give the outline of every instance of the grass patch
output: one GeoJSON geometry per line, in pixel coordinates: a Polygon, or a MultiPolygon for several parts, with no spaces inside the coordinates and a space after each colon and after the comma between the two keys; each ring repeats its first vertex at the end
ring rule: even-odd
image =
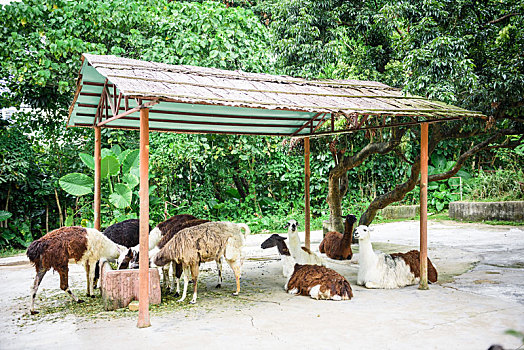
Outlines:
{"type": "Polygon", "coordinates": [[[25,253],[26,251],[26,249],[22,249],[6,248],[2,248],[4,249],[0,249],[0,258],[10,257],[13,256],[25,253]]]}

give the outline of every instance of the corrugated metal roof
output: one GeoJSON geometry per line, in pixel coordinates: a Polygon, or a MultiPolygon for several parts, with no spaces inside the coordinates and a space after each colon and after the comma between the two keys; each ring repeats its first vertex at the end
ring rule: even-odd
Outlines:
{"type": "MultiPolygon", "coordinates": [[[[384,127],[400,124],[410,124],[428,120],[446,120],[481,114],[417,96],[405,95],[399,90],[378,82],[351,80],[308,80],[292,77],[190,66],[173,65],[129,59],[115,56],[84,54],[82,58],[83,62],[74,101],[70,109],[68,126],[83,126],[91,127],[148,101],[157,103],[150,109],[150,130],[203,133],[220,133],[303,136],[369,127],[384,127]],[[346,122],[335,127],[335,117],[346,116],[346,122]],[[374,116],[381,116],[380,121],[369,124],[374,116]],[[106,93],[108,98],[100,99],[106,93]]],[[[136,129],[139,125],[139,115],[129,114],[106,123],[104,127],[136,129]]]]}

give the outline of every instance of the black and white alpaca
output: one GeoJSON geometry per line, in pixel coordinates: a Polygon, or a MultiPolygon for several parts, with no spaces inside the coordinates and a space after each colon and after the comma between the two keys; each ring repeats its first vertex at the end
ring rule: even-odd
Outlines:
{"type": "Polygon", "coordinates": [[[284,287],[287,292],[291,294],[304,295],[316,299],[344,300],[348,300],[353,297],[352,290],[348,281],[341,275],[335,271],[324,266],[314,265],[301,265],[296,263],[292,257],[288,248],[284,241],[287,238],[274,234],[261,244],[261,248],[265,249],[277,246],[283,266],[283,274],[287,279],[284,287]]]}
{"type": "MultiPolygon", "coordinates": [[[[362,225],[355,230],[355,237],[359,239],[359,267],[357,280],[357,284],[370,288],[392,289],[415,284],[419,282],[420,278],[420,255],[418,251],[414,250],[404,253],[387,254],[374,252],[370,240],[370,233],[371,229],[368,226],[362,225]]],[[[433,283],[437,281],[437,271],[428,257],[427,261],[428,267],[428,281],[433,283]]]]}
{"type": "MultiPolygon", "coordinates": [[[[140,232],[139,227],[139,219],[128,219],[110,226],[103,231],[103,234],[115,243],[125,247],[130,248],[138,245],[140,232]]],[[[95,271],[94,284],[94,288],[96,288],[100,273],[99,268],[101,262],[97,262],[95,271]]],[[[123,261],[128,263],[131,259],[129,259],[127,254],[123,261]]],[[[129,256],[134,254],[134,252],[128,252],[129,256]]],[[[127,268],[125,264],[120,266],[123,268],[127,268]]],[[[149,226],[148,232],[152,231],[151,230],[151,226],[149,226]]]]}
{"type": "Polygon", "coordinates": [[[87,296],[94,297],[93,292],[93,282],[96,262],[102,258],[113,259],[117,258],[121,255],[125,254],[125,247],[117,245],[97,230],[78,226],[71,227],[63,227],[48,233],[39,239],[31,243],[27,250],[26,254],[35,267],[36,271],[36,276],[34,282],[30,310],[31,314],[39,313],[34,310],[34,302],[38,288],[47,271],[52,268],[60,274],[60,288],[69,294],[78,304],[84,301],[75,296],[68,286],[68,264],[72,262],[83,264],[86,272],[87,284],[87,296]]]}

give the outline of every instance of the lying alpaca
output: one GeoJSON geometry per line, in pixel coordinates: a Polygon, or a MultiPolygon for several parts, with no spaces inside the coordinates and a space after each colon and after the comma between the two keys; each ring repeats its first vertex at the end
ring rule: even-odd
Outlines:
{"type": "Polygon", "coordinates": [[[339,260],[351,260],[353,254],[351,248],[354,224],[356,223],[357,219],[354,215],[347,215],[345,219],[345,225],[344,234],[339,233],[334,231],[328,232],[323,239],[319,247],[320,253],[325,253],[329,258],[339,260]]]}
{"type": "Polygon", "coordinates": [[[309,249],[301,246],[300,239],[298,235],[297,229],[298,225],[297,221],[292,219],[293,220],[289,220],[286,226],[288,228],[289,246],[289,250],[292,256],[296,263],[300,264],[321,265],[326,266],[326,262],[320,257],[309,249]]]}
{"type": "Polygon", "coordinates": [[[284,240],[288,239],[277,234],[273,234],[261,244],[261,249],[267,249],[276,246],[280,255],[282,263],[283,273],[284,277],[289,278],[292,274],[294,270],[294,267],[296,263],[294,259],[292,258],[288,248],[284,241],[284,240]]]}
{"type": "Polygon", "coordinates": [[[172,261],[182,265],[184,276],[184,288],[182,296],[179,301],[183,301],[187,293],[188,277],[191,272],[194,284],[194,291],[191,303],[196,303],[199,266],[201,262],[213,261],[218,261],[224,256],[226,260],[232,269],[235,275],[237,288],[234,295],[238,295],[240,290],[240,279],[242,260],[242,249],[245,237],[241,232],[242,227],[246,232],[246,235],[250,233],[249,227],[244,224],[237,224],[226,222],[210,222],[184,229],[177,233],[156,255],[153,260],[154,264],[158,266],[162,266],[167,264],[172,261]]]}
{"type": "Polygon", "coordinates": [[[287,280],[285,285],[285,289],[288,293],[292,294],[309,295],[312,299],[350,300],[353,296],[349,282],[344,277],[333,270],[323,266],[313,265],[302,265],[296,264],[289,251],[284,241],[286,238],[274,234],[266,240],[260,245],[264,249],[277,246],[283,266],[283,273],[287,280]]]}
{"type": "Polygon", "coordinates": [[[38,288],[44,276],[48,270],[52,268],[60,274],[60,288],[69,294],[76,302],[80,303],[84,301],[77,298],[69,288],[68,283],[68,262],[74,262],[84,264],[87,280],[87,296],[94,297],[93,292],[93,288],[94,268],[97,261],[102,258],[114,259],[120,255],[125,253],[125,247],[117,245],[101,233],[95,229],[85,228],[78,226],[72,227],[63,227],[48,233],[39,239],[31,243],[27,250],[26,254],[35,267],[36,273],[33,289],[30,310],[31,314],[39,313],[34,310],[34,302],[38,288]]]}
{"type": "MultiPolygon", "coordinates": [[[[378,254],[374,253],[370,239],[370,229],[364,225],[360,225],[355,231],[355,237],[359,239],[359,268],[357,280],[357,284],[363,285],[367,288],[378,288],[389,289],[402,287],[418,283],[420,279],[420,255],[418,251],[414,250],[404,253],[395,253],[390,255],[382,253],[378,254]]],[[[428,280],[433,283],[437,281],[437,271],[428,257],[427,261],[428,267],[428,280]]]]}

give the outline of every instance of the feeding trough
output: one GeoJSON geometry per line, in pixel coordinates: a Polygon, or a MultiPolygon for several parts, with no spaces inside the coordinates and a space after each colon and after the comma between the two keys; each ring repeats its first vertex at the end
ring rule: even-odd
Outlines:
{"type": "MultiPolygon", "coordinates": [[[[113,310],[126,307],[134,300],[138,300],[139,292],[139,270],[135,269],[117,270],[113,270],[108,262],[104,261],[101,265],[100,283],[101,293],[105,310],[113,310]]],[[[159,274],[157,268],[149,268],[149,304],[160,304],[161,300],[161,291],[159,274]]]]}

